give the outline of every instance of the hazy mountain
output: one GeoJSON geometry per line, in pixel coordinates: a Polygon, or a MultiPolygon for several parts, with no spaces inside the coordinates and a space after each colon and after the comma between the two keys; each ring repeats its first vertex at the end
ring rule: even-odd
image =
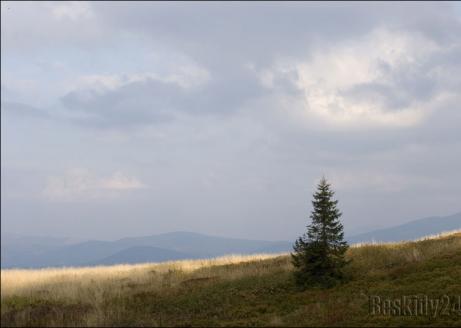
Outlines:
{"type": "Polygon", "coordinates": [[[412,240],[433,234],[457,229],[461,229],[461,212],[450,216],[442,217],[430,217],[412,221],[398,226],[382,229],[356,235],[349,238],[347,240],[353,243],[359,242],[380,241],[386,242],[393,241],[412,240]]]}
{"type": "Polygon", "coordinates": [[[1,239],[1,261],[2,267],[22,267],[35,266],[35,263],[40,264],[42,260],[42,255],[51,252],[56,251],[71,244],[74,244],[80,241],[71,238],[59,237],[61,238],[45,236],[25,236],[13,233],[4,233],[2,230],[1,239]]]}
{"type": "Polygon", "coordinates": [[[273,252],[278,252],[287,250],[291,248],[292,243],[285,241],[270,241],[252,240],[212,236],[190,232],[173,232],[168,233],[144,237],[127,238],[116,241],[118,245],[132,246],[135,245],[145,245],[169,249],[196,255],[202,257],[211,257],[234,253],[243,254],[272,251],[273,252]]]}
{"type": "MultiPolygon", "coordinates": [[[[122,263],[128,263],[173,260],[182,258],[206,258],[235,253],[242,254],[280,252],[291,250],[292,242],[282,241],[264,241],[229,238],[209,236],[197,233],[187,232],[174,232],[150,236],[126,238],[114,241],[88,241],[71,245],[55,242],[52,247],[48,247],[28,244],[27,238],[22,238],[23,247],[16,247],[17,245],[6,245],[2,251],[9,255],[2,258],[2,267],[28,267],[77,266],[122,263]],[[32,251],[32,247],[36,247],[36,251],[32,251]]],[[[49,243],[46,239],[42,242],[45,246],[49,243]]]]}
{"type": "Polygon", "coordinates": [[[129,264],[151,262],[159,262],[173,260],[188,259],[192,259],[196,257],[190,254],[178,252],[177,251],[148,246],[137,246],[135,247],[131,247],[127,249],[122,250],[110,256],[98,260],[93,263],[88,263],[88,265],[102,265],[125,264],[129,264]]]}
{"type": "MultiPolygon", "coordinates": [[[[2,268],[23,267],[77,266],[107,264],[128,263],[155,262],[188,258],[205,258],[231,254],[273,253],[291,251],[293,241],[264,241],[219,237],[189,232],[174,232],[149,236],[125,238],[113,241],[98,241],[72,242],[65,238],[31,237],[12,235],[2,235],[2,255],[1,260],[2,268]]],[[[350,243],[369,241],[391,241],[410,240],[437,233],[461,228],[461,213],[445,217],[431,217],[413,221],[394,227],[360,234],[347,238],[350,243]]]]}

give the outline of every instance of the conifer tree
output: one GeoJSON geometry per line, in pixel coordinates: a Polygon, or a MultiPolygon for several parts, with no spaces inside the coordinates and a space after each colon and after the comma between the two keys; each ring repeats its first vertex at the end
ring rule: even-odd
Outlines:
{"type": "Polygon", "coordinates": [[[334,191],[331,190],[330,185],[325,178],[322,178],[313,197],[313,210],[310,216],[312,222],[307,227],[307,233],[297,239],[293,247],[292,262],[295,268],[294,274],[297,285],[302,288],[313,287],[332,287],[344,279],[343,267],[349,262],[345,259],[345,253],[348,248],[348,244],[344,239],[343,226],[339,220],[341,213],[337,207],[338,201],[333,199],[334,191]]]}

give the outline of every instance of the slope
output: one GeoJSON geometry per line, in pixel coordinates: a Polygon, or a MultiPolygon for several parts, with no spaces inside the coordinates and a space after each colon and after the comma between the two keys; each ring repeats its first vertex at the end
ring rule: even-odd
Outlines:
{"type": "Polygon", "coordinates": [[[304,291],[297,290],[292,281],[291,265],[289,256],[228,258],[213,260],[180,261],[168,263],[81,269],[43,270],[14,270],[2,272],[2,325],[45,326],[121,326],[363,326],[461,326],[461,308],[459,303],[461,267],[461,232],[443,237],[414,242],[367,245],[351,248],[347,255],[353,261],[347,271],[350,281],[340,286],[326,290],[312,289],[304,291]],[[451,305],[426,312],[409,312],[403,304],[400,313],[391,314],[381,311],[374,311],[369,302],[378,297],[382,300],[401,300],[404,296],[430,300],[451,305]],[[14,280],[16,284],[6,283],[14,280]]]}

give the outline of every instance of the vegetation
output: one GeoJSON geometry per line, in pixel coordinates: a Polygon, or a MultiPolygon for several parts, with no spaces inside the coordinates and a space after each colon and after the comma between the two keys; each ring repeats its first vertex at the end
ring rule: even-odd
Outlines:
{"type": "Polygon", "coordinates": [[[229,257],[203,261],[182,261],[165,263],[104,267],[31,270],[2,270],[1,281],[1,326],[251,326],[406,326],[428,325],[461,326],[461,313],[456,311],[455,297],[461,294],[461,232],[437,238],[405,243],[351,246],[346,253],[346,259],[354,259],[343,271],[349,279],[345,283],[329,289],[314,288],[299,292],[293,279],[293,268],[289,254],[246,257],[229,257]],[[428,315],[383,315],[370,312],[370,297],[397,298],[407,295],[426,295],[431,298],[441,298],[445,294],[453,298],[453,311],[448,314],[428,315]]]}
{"type": "Polygon", "coordinates": [[[337,206],[338,201],[332,198],[334,194],[325,178],[322,178],[318,186],[317,192],[313,194],[313,210],[310,216],[312,222],[308,227],[308,231],[295,242],[294,249],[295,253],[292,256],[293,265],[296,269],[294,272],[295,281],[297,285],[303,288],[312,288],[313,286],[328,287],[332,287],[344,279],[344,267],[348,262],[345,258],[345,254],[348,248],[347,242],[344,241],[343,227],[339,220],[341,214],[337,206]]]}

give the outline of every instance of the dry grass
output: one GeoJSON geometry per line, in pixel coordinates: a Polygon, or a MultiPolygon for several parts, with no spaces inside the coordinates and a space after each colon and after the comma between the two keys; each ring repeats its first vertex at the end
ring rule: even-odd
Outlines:
{"type": "Polygon", "coordinates": [[[376,243],[365,243],[352,245],[347,255],[354,260],[353,268],[370,268],[371,271],[383,268],[388,268],[406,263],[421,262],[436,257],[440,254],[459,252],[461,249],[461,231],[458,230],[450,232],[446,232],[442,234],[423,237],[416,241],[402,242],[376,243]]]}
{"type": "MultiPolygon", "coordinates": [[[[208,259],[170,261],[159,263],[152,263],[105,266],[32,269],[11,269],[1,270],[1,299],[14,295],[23,296],[29,296],[35,294],[45,294],[52,299],[67,299],[71,300],[88,299],[96,299],[105,295],[116,295],[125,292],[126,286],[137,285],[148,285],[150,290],[160,289],[166,285],[171,286],[178,284],[185,280],[213,276],[226,280],[238,278],[242,276],[262,273],[266,270],[259,266],[240,266],[224,267],[229,265],[261,261],[281,256],[287,256],[287,253],[273,254],[231,255],[208,259]]],[[[420,261],[443,252],[450,248],[461,249],[461,239],[451,237],[461,237],[461,230],[455,230],[421,238],[414,242],[364,243],[352,244],[347,256],[354,259],[355,265],[361,264],[368,267],[380,267],[403,261],[408,262],[420,261]],[[438,240],[431,247],[427,247],[417,241],[429,241],[438,240]]],[[[287,268],[291,265],[287,259],[287,268]]]]}
{"type": "MultiPolygon", "coordinates": [[[[157,263],[76,268],[54,268],[31,270],[1,270],[2,324],[25,326],[95,326],[128,325],[141,326],[184,325],[213,326],[225,324],[234,325],[330,325],[334,323],[382,325],[379,319],[367,317],[363,290],[373,293],[392,293],[396,294],[420,292],[437,293],[461,292],[452,285],[461,272],[461,230],[424,238],[414,242],[367,244],[355,245],[349,249],[347,256],[353,260],[348,269],[351,278],[350,282],[331,291],[307,291],[303,294],[295,291],[290,281],[292,265],[288,254],[233,255],[203,260],[186,260],[157,263]],[[338,317],[333,320],[331,315],[334,311],[338,317]]],[[[443,321],[445,325],[457,325],[459,321],[443,321]]],[[[403,323],[396,318],[394,324],[403,323]]]]}
{"type": "Polygon", "coordinates": [[[442,239],[445,237],[450,237],[454,235],[461,235],[461,229],[456,229],[449,231],[445,231],[438,233],[421,237],[417,239],[408,241],[390,242],[376,241],[355,243],[351,245],[350,244],[351,248],[355,248],[364,246],[385,245],[401,245],[410,242],[414,242],[427,240],[438,239],[442,239]]]}
{"type": "Polygon", "coordinates": [[[159,263],[130,264],[109,266],[77,267],[32,269],[7,269],[1,271],[1,299],[12,296],[12,295],[27,296],[34,294],[46,294],[47,298],[56,299],[66,298],[70,300],[93,299],[109,294],[115,295],[126,291],[124,287],[132,285],[149,285],[149,289],[159,289],[166,285],[166,277],[168,277],[168,285],[179,284],[184,278],[193,279],[205,276],[212,271],[222,279],[233,279],[249,273],[247,269],[238,270],[239,266],[235,266],[232,270],[220,270],[215,267],[259,261],[276,257],[283,254],[254,254],[252,255],[231,255],[208,259],[171,261],[159,263]]]}
{"type": "Polygon", "coordinates": [[[439,239],[444,237],[448,237],[454,235],[461,235],[461,229],[455,229],[457,230],[445,231],[439,233],[426,236],[420,238],[415,240],[416,241],[428,240],[433,239],[439,239]]]}

